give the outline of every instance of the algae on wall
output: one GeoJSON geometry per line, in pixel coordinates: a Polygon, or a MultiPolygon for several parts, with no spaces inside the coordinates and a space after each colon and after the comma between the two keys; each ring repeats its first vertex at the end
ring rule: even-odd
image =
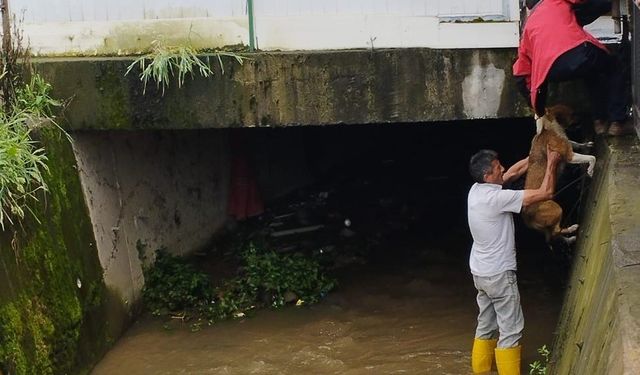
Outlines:
{"type": "Polygon", "coordinates": [[[120,327],[109,327],[106,311],[111,301],[104,285],[89,216],[83,197],[71,145],[57,129],[40,129],[38,137],[46,149],[50,172],[45,176],[50,192],[39,197],[37,206],[32,207],[40,223],[29,217],[20,226],[0,232],[0,365],[6,374],[69,374],[86,373],[105,351],[120,327]]]}
{"type": "Polygon", "coordinates": [[[557,330],[558,334],[554,344],[554,354],[547,373],[557,375],[589,374],[596,375],[640,374],[638,341],[640,337],[640,309],[639,274],[640,254],[637,247],[640,242],[640,197],[637,193],[637,183],[640,179],[640,143],[635,136],[609,138],[599,142],[598,163],[594,180],[591,184],[589,195],[584,203],[587,208],[580,230],[581,234],[575,252],[573,268],[557,330]]]}

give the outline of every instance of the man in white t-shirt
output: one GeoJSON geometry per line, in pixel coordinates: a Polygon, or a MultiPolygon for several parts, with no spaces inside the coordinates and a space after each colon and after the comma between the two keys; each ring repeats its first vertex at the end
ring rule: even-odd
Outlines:
{"type": "Polygon", "coordinates": [[[524,174],[528,167],[528,158],[521,160],[506,171],[501,164],[495,151],[481,150],[471,158],[469,166],[470,174],[476,182],[471,188],[468,195],[468,221],[473,240],[469,263],[475,286],[478,292],[477,301],[479,309],[478,322],[472,352],[472,368],[474,374],[488,373],[491,369],[495,351],[496,364],[499,375],[520,375],[520,340],[524,326],[524,322],[515,272],[517,268],[514,230],[513,213],[519,213],[524,206],[552,198],[555,187],[557,162],[561,159],[558,153],[548,149],[546,174],[540,188],[533,190],[510,190],[502,188],[503,184],[515,180],[524,174]]]}

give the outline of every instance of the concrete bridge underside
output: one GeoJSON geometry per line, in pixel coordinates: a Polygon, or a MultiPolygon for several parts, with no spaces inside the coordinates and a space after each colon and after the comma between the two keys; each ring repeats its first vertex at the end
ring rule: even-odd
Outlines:
{"type": "Polygon", "coordinates": [[[223,59],[225,71],[223,75],[215,58],[210,59],[217,73],[213,78],[188,78],[181,89],[174,80],[164,94],[150,82],[144,95],[138,67],[125,76],[127,68],[132,62],[131,58],[85,59],[43,59],[36,62],[37,69],[53,84],[58,98],[72,98],[67,114],[68,129],[190,129],[271,126],[423,122],[474,119],[524,117],[530,115],[525,102],[519,98],[511,78],[511,66],[515,56],[515,49],[462,50],[393,49],[250,54],[242,66],[230,58],[223,59]]]}
{"type": "MultiPolygon", "coordinates": [[[[231,59],[224,60],[225,73],[218,68],[213,78],[188,78],[181,89],[173,80],[164,94],[150,81],[145,92],[137,69],[126,75],[131,58],[92,59],[56,59],[38,60],[35,67],[53,84],[56,98],[71,98],[62,124],[73,133],[75,157],[84,196],[93,228],[98,256],[103,269],[106,285],[116,291],[129,310],[139,299],[144,283],[139,247],[142,242],[150,251],[165,246],[178,254],[188,253],[204,246],[220,229],[226,221],[232,148],[230,133],[213,129],[252,127],[282,127],[298,125],[425,123],[432,122],[522,117],[529,116],[528,108],[518,95],[510,76],[514,49],[474,50],[397,49],[286,53],[255,53],[242,66],[231,59]],[[194,132],[181,132],[177,130],[198,130],[194,132]]],[[[251,145],[263,196],[266,201],[309,183],[302,142],[291,135],[263,134],[265,140],[251,145]],[[268,144],[270,148],[261,150],[261,144],[268,144]]]]}

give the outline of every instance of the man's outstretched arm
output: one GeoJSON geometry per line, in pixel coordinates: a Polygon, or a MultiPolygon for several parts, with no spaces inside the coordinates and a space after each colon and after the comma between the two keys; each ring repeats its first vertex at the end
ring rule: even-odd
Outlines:
{"type": "Polygon", "coordinates": [[[527,171],[528,167],[528,157],[521,160],[516,163],[507,170],[503,175],[503,179],[504,183],[508,183],[512,182],[520,177],[527,171]]]}

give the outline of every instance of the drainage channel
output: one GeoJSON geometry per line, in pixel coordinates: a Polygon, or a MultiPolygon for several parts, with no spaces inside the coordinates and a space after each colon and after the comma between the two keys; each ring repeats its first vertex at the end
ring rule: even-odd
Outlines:
{"type": "MultiPolygon", "coordinates": [[[[154,221],[170,220],[164,235],[198,229],[204,223],[192,217],[210,215],[198,248],[190,257],[199,270],[207,272],[215,284],[238,271],[232,248],[224,246],[224,239],[242,233],[261,233],[282,252],[325,257],[326,272],[337,280],[337,286],[317,303],[296,306],[295,297],[280,309],[265,308],[228,320],[194,326],[187,320],[142,316],[93,370],[94,375],[126,372],[130,374],[261,374],[306,372],[324,374],[401,373],[456,374],[468,373],[476,313],[475,291],[467,265],[471,239],[466,224],[466,193],[471,183],[466,169],[469,156],[481,148],[496,148],[506,166],[525,156],[534,128],[525,120],[410,125],[308,127],[284,129],[255,129],[203,131],[194,136],[176,132],[135,135],[139,141],[158,145],[155,155],[183,161],[166,176],[170,180],[190,166],[192,173],[206,174],[206,178],[185,175],[183,180],[174,180],[176,194],[187,194],[192,198],[165,198],[163,203],[179,213],[171,215],[162,212],[138,214],[137,230],[154,221]],[[257,216],[235,221],[212,219],[229,213],[218,208],[216,213],[201,213],[207,209],[196,204],[198,194],[212,197],[204,201],[226,208],[215,200],[233,201],[234,164],[239,156],[257,191],[259,203],[243,214],[257,216]],[[228,178],[210,170],[227,165],[228,178]],[[201,155],[218,152],[221,157],[208,158],[201,155]],[[211,143],[221,147],[211,152],[211,143]]],[[[520,287],[526,324],[523,342],[523,368],[538,358],[537,348],[552,344],[570,261],[565,252],[550,252],[541,236],[527,229],[516,219],[520,287]]],[[[109,147],[136,154],[129,134],[113,134],[109,147]]],[[[96,158],[86,146],[85,179],[89,179],[96,158]]],[[[166,240],[149,232],[140,242],[156,247],[166,240]]],[[[193,234],[171,244],[182,249],[193,244],[193,234]]],[[[131,163],[122,163],[142,176],[153,168],[131,167],[131,163]]],[[[79,148],[96,142],[92,135],[86,135],[79,148]]],[[[121,185],[144,186],[131,177],[121,185]]],[[[570,206],[576,192],[568,191],[565,203],[570,206]]],[[[147,183],[157,189],[162,184],[147,183]]],[[[114,175],[127,175],[121,170],[114,175]]]]}

